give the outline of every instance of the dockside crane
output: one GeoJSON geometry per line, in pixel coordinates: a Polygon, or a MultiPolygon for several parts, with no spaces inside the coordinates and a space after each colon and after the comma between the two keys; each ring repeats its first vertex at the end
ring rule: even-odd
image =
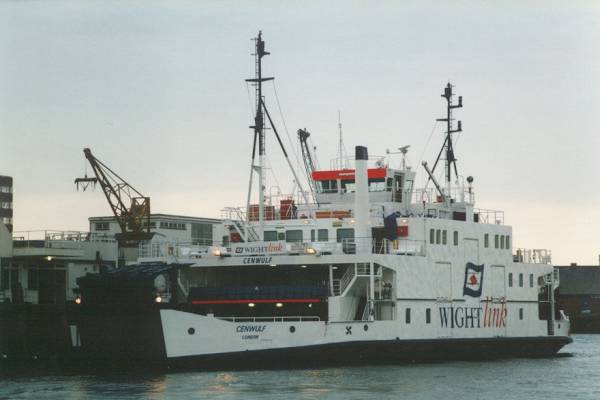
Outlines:
{"type": "Polygon", "coordinates": [[[150,232],[150,197],[145,196],[92,154],[90,148],[84,148],[84,154],[94,173],[95,177],[88,177],[87,173],[83,178],[76,178],[74,182],[79,190],[80,186],[84,190],[90,185],[94,186],[99,183],[121,229],[121,233],[114,235],[120,248],[128,248],[137,247],[141,241],[150,240],[155,233],[150,232]]]}
{"type": "Polygon", "coordinates": [[[300,143],[303,161],[308,182],[313,198],[316,204],[316,189],[315,182],[312,176],[313,172],[318,169],[316,157],[312,153],[311,149],[308,143],[308,138],[310,137],[310,133],[305,129],[299,129],[297,132],[300,143]]]}

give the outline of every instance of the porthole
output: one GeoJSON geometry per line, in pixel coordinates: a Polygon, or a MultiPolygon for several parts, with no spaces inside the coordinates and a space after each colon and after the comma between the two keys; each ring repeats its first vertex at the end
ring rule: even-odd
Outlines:
{"type": "Polygon", "coordinates": [[[363,331],[368,331],[369,327],[366,323],[363,328],[365,330],[363,331]]]}
{"type": "Polygon", "coordinates": [[[289,331],[292,333],[294,333],[296,329],[295,326],[290,326],[289,331]]]}
{"type": "Polygon", "coordinates": [[[191,335],[193,335],[195,333],[195,329],[192,327],[191,326],[188,330],[188,334],[191,335]]]}

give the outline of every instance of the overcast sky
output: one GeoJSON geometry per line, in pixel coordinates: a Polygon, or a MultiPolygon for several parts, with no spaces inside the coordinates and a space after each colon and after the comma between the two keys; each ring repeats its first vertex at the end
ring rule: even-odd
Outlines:
{"type": "MultiPolygon", "coordinates": [[[[84,146],[152,199],[153,212],[218,217],[222,207],[245,204],[252,138],[252,111],[245,79],[254,76],[251,39],[262,28],[269,56],[264,59],[265,74],[277,79],[265,86],[266,102],[287,143],[299,127],[310,130],[321,166],[327,168],[336,151],[338,109],[342,118],[346,148],[365,144],[373,156],[410,143],[409,160],[422,177],[421,156],[431,162],[442,144],[443,132],[438,126],[429,140],[435,118],[443,116],[442,87],[450,80],[464,99],[464,108],[456,113],[464,128],[456,146],[459,174],[474,176],[478,208],[505,210],[505,221],[514,227],[514,247],[552,248],[555,263],[597,264],[600,251],[600,185],[600,132],[597,128],[600,105],[600,3],[593,1],[414,1],[215,2],[135,1],[106,2],[0,1],[0,174],[14,176],[14,230],[51,229],[87,230],[87,217],[111,214],[100,190],[76,192],[73,179],[85,173],[84,146]]],[[[267,148],[282,191],[290,191],[289,176],[272,139],[267,148]]]]}

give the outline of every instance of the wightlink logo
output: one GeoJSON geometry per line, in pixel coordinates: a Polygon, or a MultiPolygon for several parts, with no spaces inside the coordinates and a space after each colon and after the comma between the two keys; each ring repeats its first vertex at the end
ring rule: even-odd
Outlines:
{"type": "Polygon", "coordinates": [[[267,254],[280,253],[285,250],[283,243],[279,242],[278,243],[274,243],[255,245],[240,245],[235,247],[234,254],[237,256],[258,255],[267,254]]]}
{"type": "Polygon", "coordinates": [[[452,306],[439,307],[440,323],[442,328],[505,328],[507,325],[507,309],[505,299],[502,299],[499,305],[495,305],[489,297],[486,298],[484,307],[474,307],[452,306]]]}

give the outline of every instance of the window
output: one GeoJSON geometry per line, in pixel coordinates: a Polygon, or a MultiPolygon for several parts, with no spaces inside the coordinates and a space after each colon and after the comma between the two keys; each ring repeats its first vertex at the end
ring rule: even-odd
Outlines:
{"type": "Polygon", "coordinates": [[[508,276],[508,286],[511,287],[513,286],[513,273],[509,273],[508,276]]]}
{"type": "Polygon", "coordinates": [[[329,239],[328,235],[329,231],[328,229],[319,229],[317,233],[318,233],[317,238],[319,242],[327,242],[329,239]]]}
{"type": "Polygon", "coordinates": [[[500,235],[500,248],[503,249],[505,248],[505,237],[504,235],[500,235]]]}
{"type": "Polygon", "coordinates": [[[442,244],[445,245],[447,244],[447,230],[443,230],[442,233],[442,244]]]}
{"type": "MultiPolygon", "coordinates": [[[[150,229],[155,229],[156,227],[156,222],[150,222],[150,229]]],[[[147,227],[148,229],[148,225],[147,221],[143,221],[142,224],[142,228],[146,229],[147,227]]]]}
{"type": "Polygon", "coordinates": [[[12,193],[12,187],[8,186],[0,186],[0,192],[5,193],[12,193]]]}
{"type": "Polygon", "coordinates": [[[436,231],[436,244],[440,244],[441,242],[441,231],[442,230],[438,229],[436,231]]]}
{"type": "Polygon", "coordinates": [[[506,235],[505,244],[505,248],[507,249],[511,249],[510,242],[510,236],[508,235],[506,235]]]}
{"type": "Polygon", "coordinates": [[[8,217],[3,217],[2,219],[2,223],[4,223],[6,225],[12,225],[12,218],[8,217]]]}
{"type": "Polygon", "coordinates": [[[523,320],[524,315],[524,311],[523,308],[519,308],[519,319],[522,320],[523,320]]]}
{"type": "Polygon", "coordinates": [[[12,203],[10,202],[0,202],[0,208],[7,209],[11,209],[12,207],[12,203]]]}
{"type": "Polygon", "coordinates": [[[410,324],[411,320],[411,309],[409,308],[408,307],[405,311],[405,322],[408,324],[410,324]]]}
{"type": "Polygon", "coordinates": [[[519,275],[519,287],[523,287],[523,275],[521,272],[519,275]]]}
{"type": "Polygon", "coordinates": [[[0,289],[5,290],[6,290],[15,285],[18,283],[18,271],[15,267],[11,269],[4,266],[2,268],[1,275],[2,273],[1,280],[1,285],[0,289]],[[9,286],[9,276],[10,278],[11,283],[9,286]]]}
{"type": "Polygon", "coordinates": [[[454,246],[458,246],[459,238],[458,231],[454,231],[453,238],[453,242],[454,246]]]}
{"type": "Polygon", "coordinates": [[[499,248],[499,235],[495,235],[494,238],[494,245],[496,249],[499,248]]]}
{"type": "Polygon", "coordinates": [[[311,229],[310,234],[310,240],[311,242],[315,242],[315,230],[313,229],[311,229]]]}
{"type": "Polygon", "coordinates": [[[95,230],[98,231],[108,231],[109,229],[109,223],[107,222],[98,222],[100,223],[95,223],[95,230]]]}
{"type": "Polygon", "coordinates": [[[337,180],[325,180],[323,181],[317,181],[317,188],[320,193],[337,193],[338,189],[337,180]]]}
{"type": "Polygon", "coordinates": [[[336,238],[338,243],[342,243],[342,249],[344,253],[351,254],[355,253],[354,236],[354,228],[339,228],[336,232],[336,238]]]}
{"type": "Polygon", "coordinates": [[[273,241],[277,241],[277,231],[264,231],[264,241],[268,242],[273,241]]]}
{"type": "Polygon", "coordinates": [[[434,229],[430,229],[430,244],[434,244],[435,240],[435,231],[434,229]]]}
{"type": "MultiPolygon", "coordinates": [[[[185,223],[167,222],[160,222],[160,228],[163,229],[183,230],[186,230],[186,225],[185,223]]],[[[208,224],[211,228],[212,230],[212,225],[208,224]]],[[[203,225],[205,224],[201,224],[199,225],[203,225]]],[[[211,236],[212,238],[212,234],[211,232],[211,236]]]]}
{"type": "Polygon", "coordinates": [[[427,324],[431,323],[431,310],[432,309],[428,308],[426,310],[426,322],[427,324]]]}
{"type": "Polygon", "coordinates": [[[341,185],[342,193],[347,192],[354,192],[355,190],[355,182],[352,178],[352,180],[341,180],[341,185]]]}
{"type": "Polygon", "coordinates": [[[487,248],[489,247],[489,235],[487,232],[484,236],[484,247],[487,248]]]}
{"type": "Polygon", "coordinates": [[[290,243],[291,242],[302,242],[303,240],[303,234],[302,230],[288,230],[290,231],[286,231],[286,242],[290,243]]]}
{"type": "Polygon", "coordinates": [[[371,192],[375,192],[386,191],[386,185],[385,178],[370,178],[369,180],[368,178],[369,191],[371,192]]]}
{"type": "Polygon", "coordinates": [[[532,289],[534,286],[534,276],[535,275],[531,274],[529,276],[529,284],[532,289]]]}

